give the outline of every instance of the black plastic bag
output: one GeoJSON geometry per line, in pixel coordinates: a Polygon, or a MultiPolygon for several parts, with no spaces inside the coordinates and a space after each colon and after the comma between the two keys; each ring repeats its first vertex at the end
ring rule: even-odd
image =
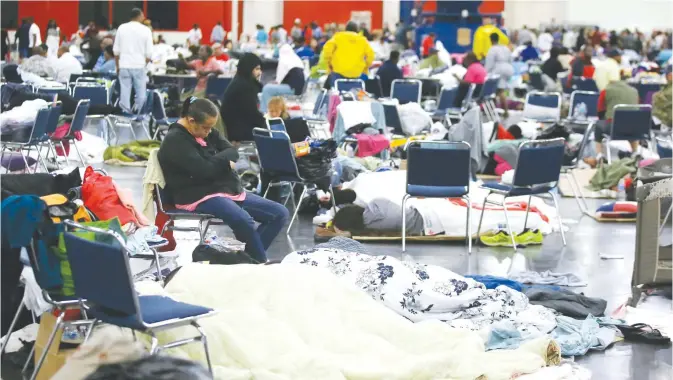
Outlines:
{"type": "Polygon", "coordinates": [[[317,181],[330,176],[332,168],[332,161],[337,155],[337,145],[335,141],[329,138],[317,146],[312,145],[309,154],[296,159],[299,174],[307,181],[317,181]]]}
{"type": "Polygon", "coordinates": [[[228,265],[241,264],[255,264],[259,263],[244,252],[233,252],[226,250],[224,250],[222,246],[217,244],[199,244],[194,250],[192,254],[192,262],[202,262],[206,261],[212,264],[228,265]]]}
{"type": "Polygon", "coordinates": [[[543,130],[538,136],[535,140],[542,140],[558,138],[560,137],[567,141],[570,135],[569,129],[565,126],[558,123],[556,123],[551,126],[543,130]]]}

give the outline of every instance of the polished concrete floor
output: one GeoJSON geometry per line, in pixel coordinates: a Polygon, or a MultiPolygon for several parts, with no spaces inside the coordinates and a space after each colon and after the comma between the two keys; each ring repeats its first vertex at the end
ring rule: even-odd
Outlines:
{"type": "MultiPolygon", "coordinates": [[[[407,245],[407,253],[402,253],[400,244],[366,244],[373,254],[383,254],[406,259],[411,259],[422,263],[439,265],[460,274],[485,274],[504,276],[512,270],[571,272],[586,280],[588,286],[575,290],[588,296],[606,299],[608,303],[606,314],[611,312],[626,301],[630,295],[630,284],[634,258],[635,236],[635,225],[620,223],[599,223],[586,216],[582,216],[573,198],[562,198],[559,203],[566,227],[567,246],[563,247],[560,233],[555,233],[546,237],[543,246],[522,249],[517,253],[505,248],[474,247],[471,256],[463,243],[412,243],[407,245]],[[623,255],[623,259],[601,259],[600,254],[613,255],[623,255]]],[[[672,379],[672,348],[660,348],[644,344],[635,344],[620,342],[603,352],[593,352],[574,359],[592,371],[593,379],[610,380],[632,379],[643,380],[655,380],[672,379]]],[[[301,215],[288,236],[282,234],[276,238],[268,253],[270,259],[281,259],[290,251],[313,247],[313,226],[309,217],[301,215]]],[[[145,168],[122,168],[105,166],[119,184],[132,190],[140,203],[142,176],[145,168]]],[[[594,208],[605,200],[588,200],[590,209],[594,208]]],[[[227,227],[217,230],[220,236],[228,235],[227,227]]]]}

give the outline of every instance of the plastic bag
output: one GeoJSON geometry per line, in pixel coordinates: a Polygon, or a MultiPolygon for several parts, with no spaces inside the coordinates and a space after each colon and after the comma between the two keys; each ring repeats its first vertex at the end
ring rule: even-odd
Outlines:
{"type": "Polygon", "coordinates": [[[403,105],[398,106],[399,114],[403,130],[407,135],[411,136],[419,134],[422,130],[430,129],[432,123],[432,119],[428,113],[422,109],[419,103],[408,103],[403,105]]]}
{"type": "Polygon", "coordinates": [[[94,171],[92,167],[87,167],[84,177],[81,194],[85,205],[99,220],[108,220],[116,217],[119,219],[122,226],[131,222],[139,225],[138,221],[131,210],[124,206],[118,195],[111,177],[103,175],[94,171]]]}
{"type": "Polygon", "coordinates": [[[336,142],[331,139],[317,143],[313,142],[311,145],[311,150],[307,155],[297,158],[296,160],[300,175],[307,180],[317,180],[329,176],[332,168],[332,160],[337,156],[336,152],[337,148],[336,142]]]}

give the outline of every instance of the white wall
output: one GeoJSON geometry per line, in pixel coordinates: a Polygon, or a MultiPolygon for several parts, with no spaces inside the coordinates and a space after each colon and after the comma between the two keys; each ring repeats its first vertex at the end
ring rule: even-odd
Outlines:
{"type": "MultiPolygon", "coordinates": [[[[536,28],[541,24],[549,24],[553,18],[558,23],[563,23],[566,18],[566,10],[567,2],[573,0],[554,0],[550,1],[544,0],[506,0],[504,14],[505,27],[510,30],[514,29],[518,29],[525,25],[530,28],[536,28]]],[[[586,2],[597,1],[595,0],[582,0],[586,2]]]]}
{"type": "MultiPolygon", "coordinates": [[[[256,24],[262,24],[267,31],[270,27],[270,26],[282,24],[283,20],[283,4],[282,0],[249,0],[243,2],[243,34],[247,34],[254,36],[256,32],[256,24]]],[[[319,6],[319,2],[312,3],[306,2],[306,6],[319,6]]]]}
{"type": "Polygon", "coordinates": [[[382,19],[383,24],[388,24],[390,28],[394,28],[396,24],[400,19],[400,0],[383,0],[382,19]]]}

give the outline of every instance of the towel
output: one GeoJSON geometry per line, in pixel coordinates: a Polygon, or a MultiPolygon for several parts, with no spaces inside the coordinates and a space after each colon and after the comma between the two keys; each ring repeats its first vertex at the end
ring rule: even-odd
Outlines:
{"type": "Polygon", "coordinates": [[[154,186],[157,185],[163,189],[166,184],[158,159],[158,153],[159,149],[155,149],[150,152],[146,170],[143,179],[143,201],[142,212],[145,217],[152,221],[155,219],[155,213],[153,196],[154,186]]]}
{"type": "Polygon", "coordinates": [[[365,157],[372,156],[384,150],[389,148],[390,142],[386,136],[381,134],[377,135],[371,135],[362,133],[364,134],[356,134],[354,135],[358,142],[357,157],[365,157]]]}

